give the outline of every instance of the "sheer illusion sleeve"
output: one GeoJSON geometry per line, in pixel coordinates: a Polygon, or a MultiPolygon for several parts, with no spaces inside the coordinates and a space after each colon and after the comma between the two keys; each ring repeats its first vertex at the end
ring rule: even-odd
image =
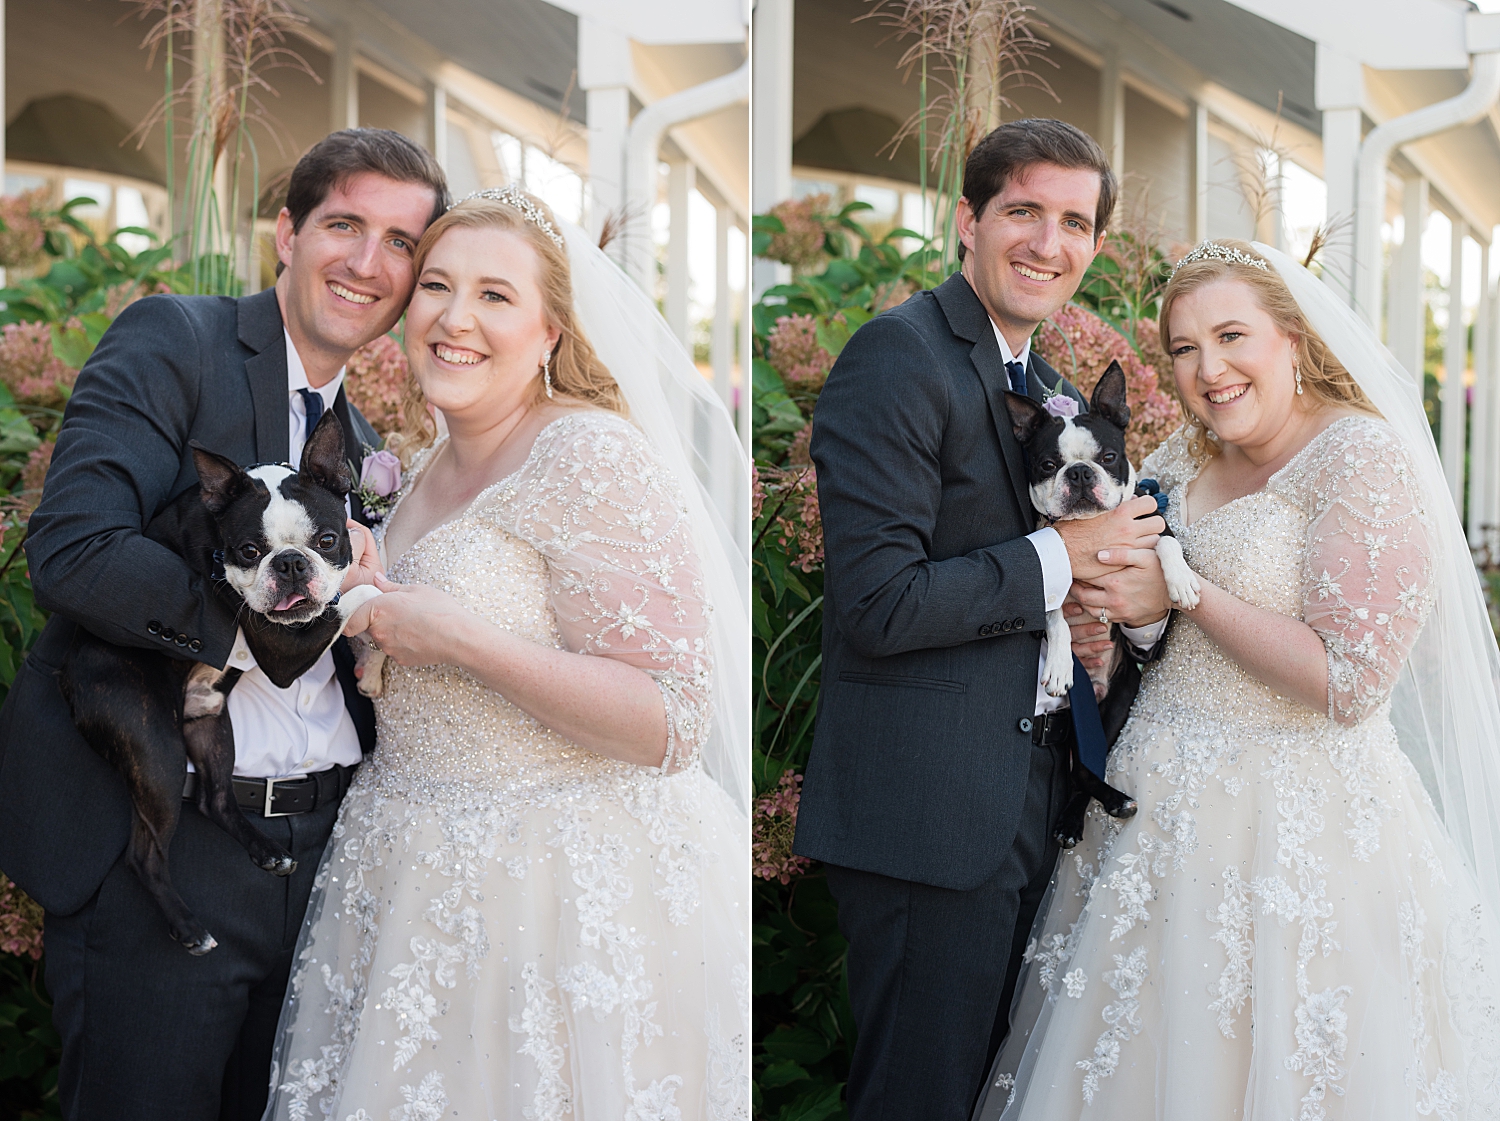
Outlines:
{"type": "Polygon", "coordinates": [[[1323,639],[1328,659],[1328,716],[1342,725],[1358,723],[1388,699],[1434,600],[1433,571],[1426,517],[1415,485],[1409,454],[1396,435],[1381,422],[1362,419],[1339,422],[1318,438],[1326,444],[1301,465],[1293,484],[1310,516],[1302,580],[1303,618],[1323,639]]]}
{"type": "Polygon", "coordinates": [[[1139,473],[1139,478],[1151,478],[1157,481],[1163,493],[1168,493],[1194,473],[1196,466],[1188,450],[1185,428],[1181,427],[1175,430],[1145,458],[1139,473]]]}
{"type": "Polygon", "coordinates": [[[550,575],[551,600],[565,645],[570,651],[613,658],[642,669],[654,679],[664,700],[668,737],[663,771],[677,771],[693,763],[708,735],[711,713],[710,610],[684,504],[677,484],[637,428],[613,414],[587,412],[555,422],[542,432],[508,499],[495,507],[505,529],[531,544],[545,557],[550,575]]]}

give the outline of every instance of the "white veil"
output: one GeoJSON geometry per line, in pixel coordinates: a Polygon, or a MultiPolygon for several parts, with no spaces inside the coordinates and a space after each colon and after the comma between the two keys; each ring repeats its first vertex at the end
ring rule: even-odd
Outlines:
{"type": "Polygon", "coordinates": [[[575,225],[559,220],[570,262],[575,309],[581,329],[624,393],[631,420],[650,440],[678,481],[686,501],[713,612],[714,710],[711,735],[702,752],[706,770],[748,817],[751,798],[749,732],[749,563],[746,549],[733,531],[749,495],[749,462],[726,406],[705,380],[647,295],[575,225]]]}
{"type": "Polygon", "coordinates": [[[1476,877],[1483,905],[1490,915],[1500,915],[1500,657],[1476,569],[1413,378],[1353,310],[1293,258],[1267,245],[1255,242],[1254,248],[1278,271],[1309,322],[1409,449],[1415,466],[1417,491],[1424,496],[1431,519],[1436,604],[1398,678],[1390,712],[1402,747],[1417,768],[1451,836],[1476,877]]]}

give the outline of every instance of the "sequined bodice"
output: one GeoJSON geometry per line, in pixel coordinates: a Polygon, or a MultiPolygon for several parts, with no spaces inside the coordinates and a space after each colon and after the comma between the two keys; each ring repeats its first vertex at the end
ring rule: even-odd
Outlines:
{"type": "Polygon", "coordinates": [[[1185,435],[1176,432],[1148,461],[1142,474],[1157,475],[1170,498],[1166,516],[1192,569],[1245,603],[1307,622],[1319,633],[1328,651],[1330,683],[1329,710],[1321,714],[1277,693],[1245,672],[1199,629],[1188,612],[1178,614],[1161,660],[1147,670],[1135,709],[1152,720],[1231,722],[1264,735],[1286,730],[1329,731],[1329,717],[1339,724],[1355,724],[1389,704],[1390,687],[1433,601],[1424,511],[1409,485],[1409,459],[1392,431],[1379,420],[1346,416],[1325,428],[1257,492],[1235,499],[1184,525],[1184,495],[1202,467],[1187,454],[1185,435]]]}
{"type": "MultiPolygon", "coordinates": [[[[664,770],[679,771],[696,765],[696,751],[708,730],[710,664],[706,652],[707,606],[701,595],[676,491],[637,431],[619,417],[591,412],[558,419],[542,430],[524,467],[483,491],[464,513],[417,540],[388,573],[396,582],[428,584],[450,594],[472,613],[525,640],[553,648],[617,657],[645,669],[662,690],[672,742],[662,770],[619,762],[578,746],[510,703],[504,696],[455,665],[388,666],[385,693],[376,703],[378,749],[371,762],[381,784],[410,794],[490,791],[500,800],[552,804],[591,792],[656,781],[664,770]]],[[[392,513],[392,520],[437,448],[421,453],[392,513]]]]}

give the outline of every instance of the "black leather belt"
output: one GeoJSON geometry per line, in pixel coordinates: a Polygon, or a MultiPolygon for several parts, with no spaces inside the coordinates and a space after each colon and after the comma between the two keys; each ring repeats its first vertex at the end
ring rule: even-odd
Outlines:
{"type": "Polygon", "coordinates": [[[1033,717],[1032,734],[1033,743],[1038,746],[1051,746],[1067,742],[1073,734],[1073,723],[1070,709],[1063,709],[1033,717]]]}
{"type": "MultiPolygon", "coordinates": [[[[277,779],[233,777],[233,786],[237,804],[243,809],[266,818],[303,814],[341,799],[351,783],[356,766],[337,766],[308,775],[277,779]]],[[[195,771],[187,774],[182,796],[184,801],[197,802],[199,777],[195,771]]]]}

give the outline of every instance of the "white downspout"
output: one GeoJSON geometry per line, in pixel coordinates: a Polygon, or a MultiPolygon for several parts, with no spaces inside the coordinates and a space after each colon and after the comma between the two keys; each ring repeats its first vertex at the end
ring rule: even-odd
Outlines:
{"type": "Polygon", "coordinates": [[[1354,302],[1356,311],[1373,326],[1380,306],[1381,249],[1380,232],[1386,199],[1385,174],[1390,155],[1398,146],[1479,120],[1500,96],[1500,15],[1467,14],[1466,19],[1466,45],[1471,55],[1470,84],[1458,95],[1379,125],[1365,137],[1358,156],[1356,203],[1354,302]]]}
{"type": "Polygon", "coordinates": [[[626,245],[623,259],[628,273],[649,292],[654,290],[654,256],[650,250],[650,211],[654,202],[659,146],[669,128],[749,100],[750,68],[748,59],[738,70],[668,96],[644,108],[630,125],[627,144],[626,173],[626,245]]]}

